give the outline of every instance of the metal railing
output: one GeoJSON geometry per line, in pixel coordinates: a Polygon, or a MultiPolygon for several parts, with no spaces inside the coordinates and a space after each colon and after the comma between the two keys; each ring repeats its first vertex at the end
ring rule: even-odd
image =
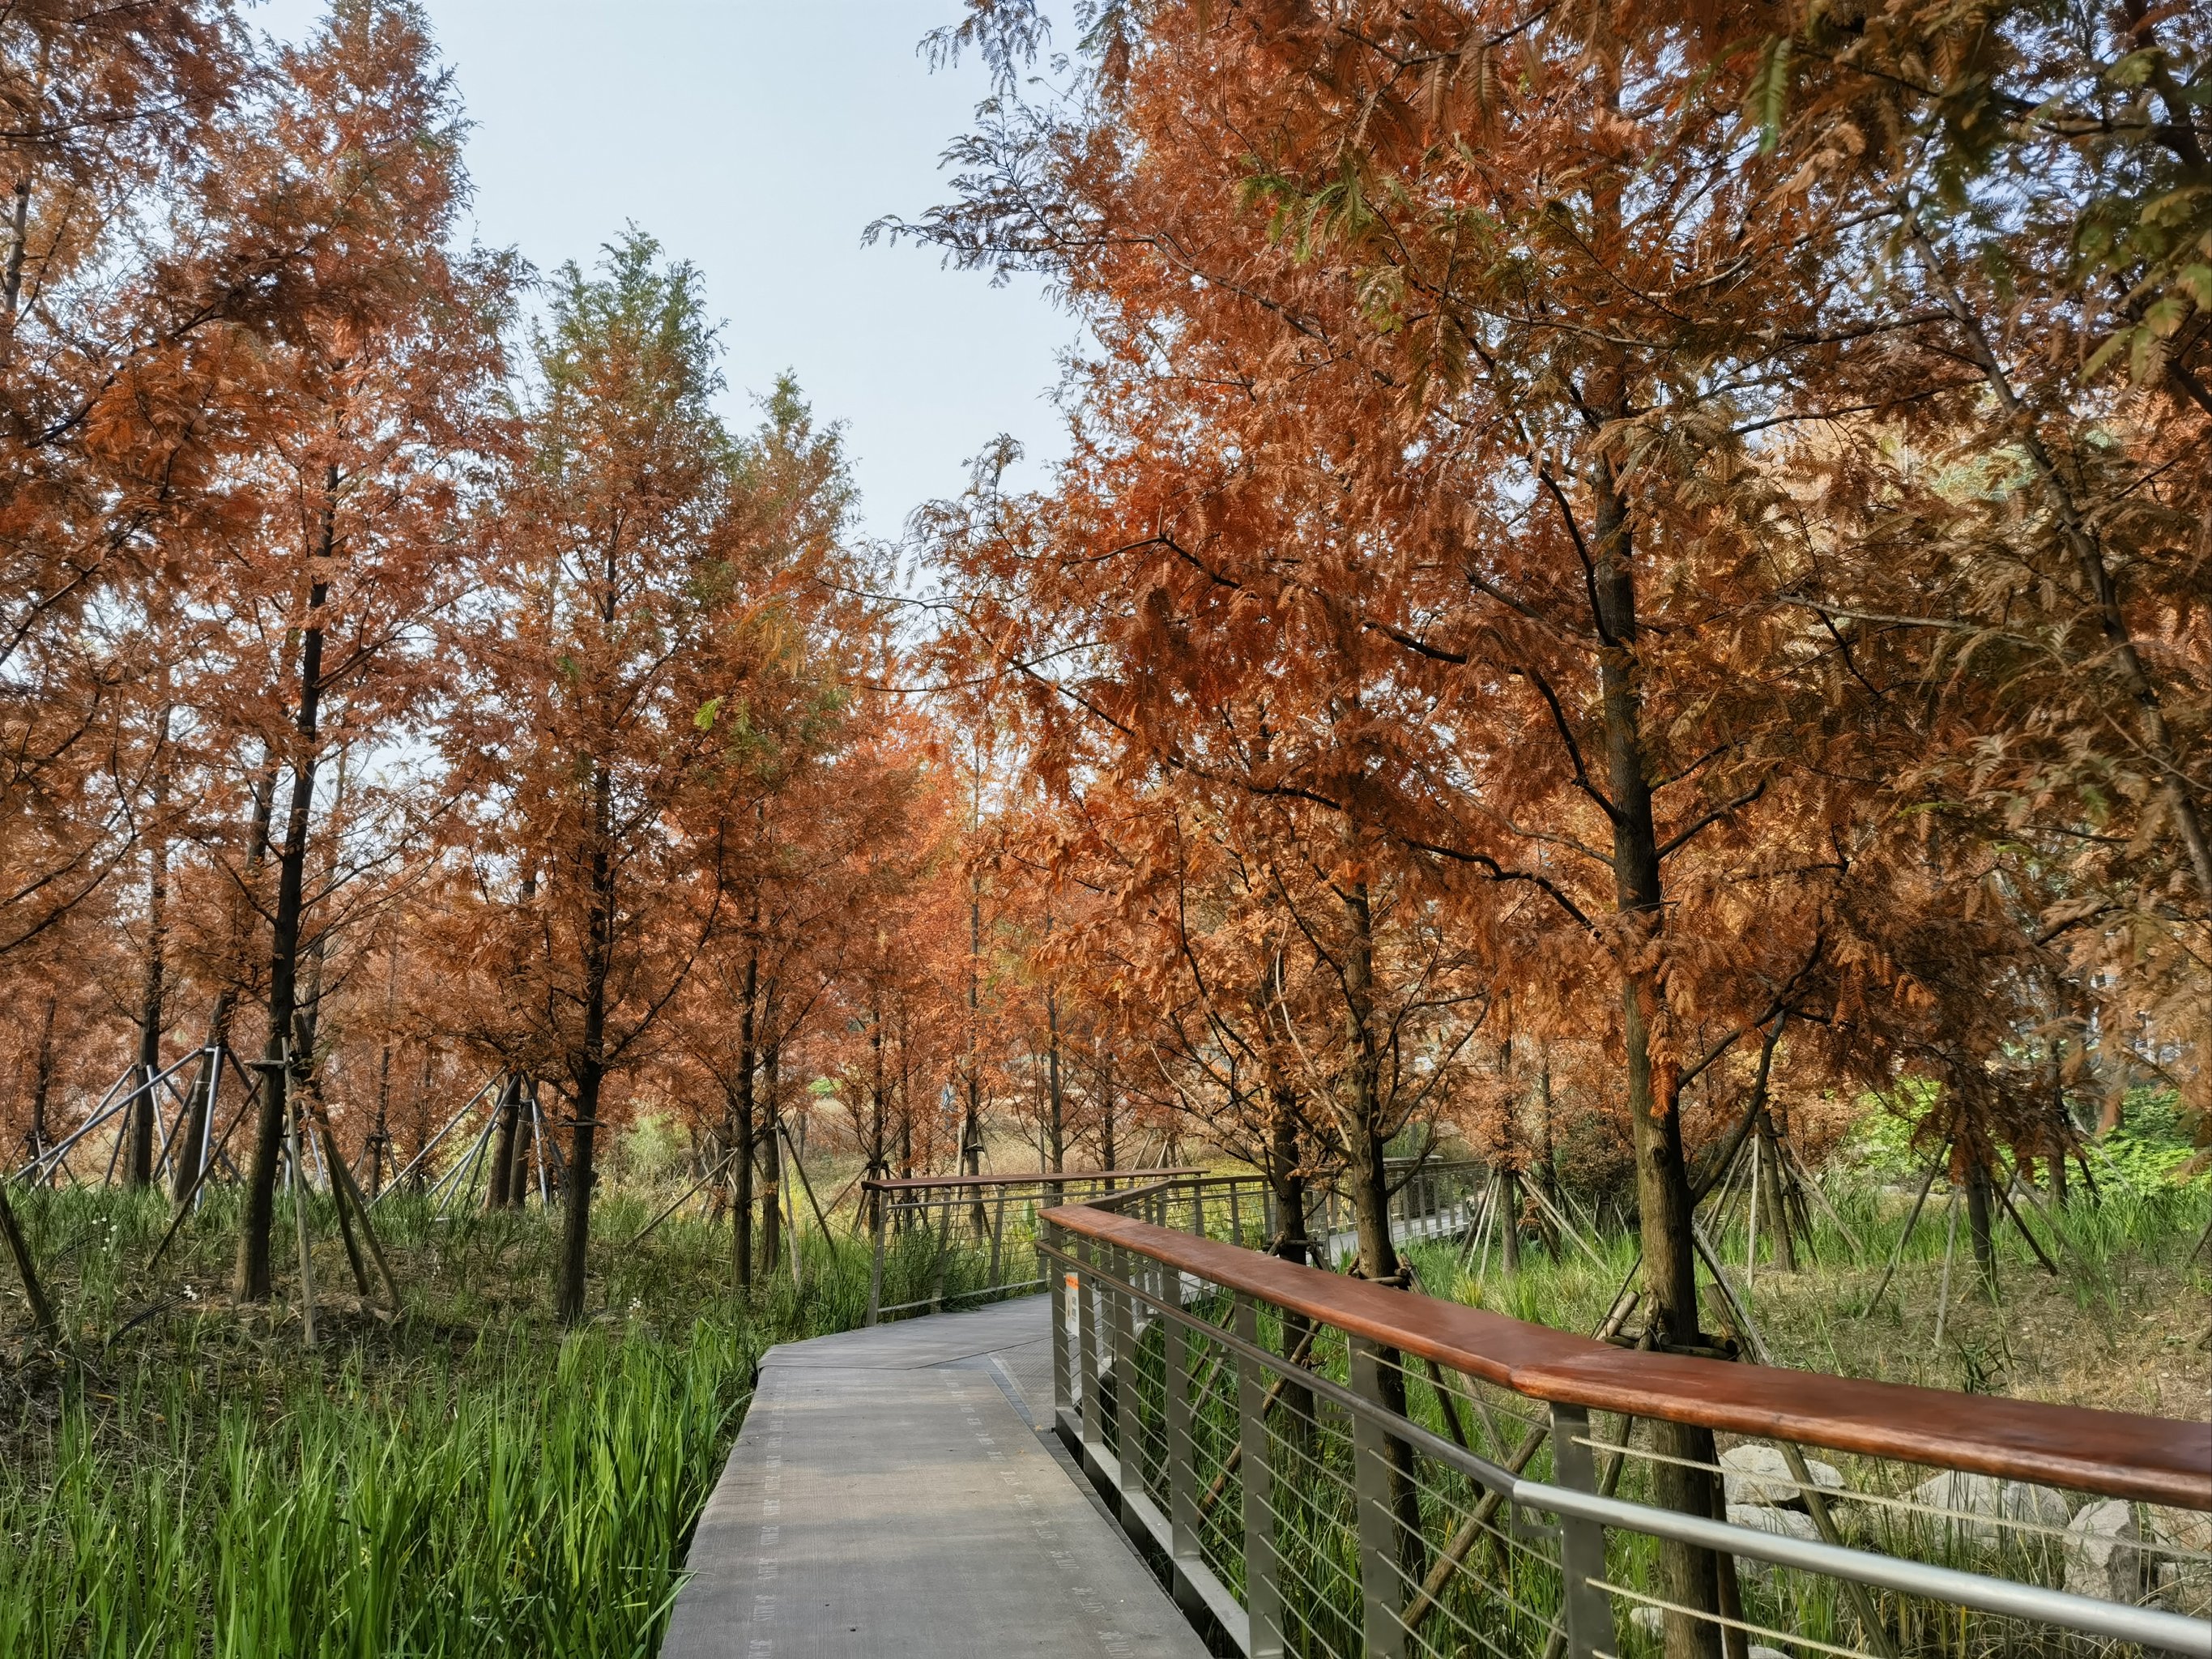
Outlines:
{"type": "MultiPolygon", "coordinates": [[[[1253,1249],[1267,1249],[1285,1233],[1285,1218],[1268,1183],[1257,1174],[1212,1175],[1194,1167],[864,1181],[863,1210],[873,1240],[867,1323],[903,1314],[933,1312],[1045,1288],[1047,1270],[1037,1250],[1040,1214],[1056,1205],[1084,1204],[1170,1182],[1177,1195],[1177,1223],[1186,1232],[1253,1249]]],[[[1463,1231],[1474,1217],[1474,1193],[1486,1170],[1475,1164],[1430,1160],[1393,1167],[1389,1212],[1392,1236],[1401,1241],[1448,1237],[1463,1231]]],[[[1325,1263],[1356,1254],[1349,1202],[1333,1188],[1317,1182],[1306,1193],[1304,1234],[1325,1263]]]]}
{"type": "Polygon", "coordinates": [[[1237,1249],[1187,1224],[1206,1202],[1185,1178],[1168,1175],[1146,1186],[1044,1212],[1037,1253],[1050,1263],[1055,1428],[1195,1619],[1246,1656],[1487,1656],[1496,1659],[1642,1659],[1662,1652],[1759,1659],[1833,1655],[1887,1659],[2154,1650],[2212,1656],[2212,1571],[2201,1513],[2212,1507],[2212,1430],[2207,1426],[1621,1349],[1237,1249]],[[1726,1495],[1724,1515],[1685,1513],[1654,1500],[1674,1465],[1656,1425],[1710,1429],[1729,1443],[1705,1468],[1726,1495]],[[1711,1563],[1714,1594],[1685,1594],[1668,1560],[1711,1563]],[[1807,1456],[1804,1445],[1838,1453],[1843,1467],[1807,1456]]]}
{"type": "Polygon", "coordinates": [[[1176,1182],[1194,1224],[1235,1243],[1250,1242],[1272,1215],[1264,1181],[1254,1176],[1211,1176],[1195,1167],[866,1181],[861,1185],[872,1244],[867,1324],[902,1314],[933,1312],[1045,1288],[1047,1269],[1038,1249],[1040,1213],[1055,1205],[1085,1202],[1168,1180],[1176,1182]]]}

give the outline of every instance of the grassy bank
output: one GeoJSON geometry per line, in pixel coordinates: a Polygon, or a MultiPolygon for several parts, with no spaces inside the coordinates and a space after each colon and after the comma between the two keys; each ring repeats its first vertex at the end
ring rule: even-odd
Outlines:
{"type": "MultiPolygon", "coordinates": [[[[1841,1375],[2199,1419],[2212,1414],[2212,1366],[2203,1310],[2212,1291],[2212,1247],[2198,1248],[2212,1219],[2212,1181],[2160,1178],[2135,1183],[2112,1179],[2094,1200],[2078,1188],[2063,1209],[2042,1196],[2019,1199],[2021,1216],[2056,1273],[2008,1218],[1994,1232],[1996,1279],[1986,1284],[1975,1267],[1963,1212],[1953,1231],[1950,1194],[1939,1184],[1907,1232],[1913,1191],[1869,1182],[1835,1182],[1828,1192],[1835,1211],[1815,1210],[1811,1240],[1799,1239],[1795,1272],[1776,1267],[1768,1241],[1758,1244],[1756,1269],[1747,1272],[1747,1231],[1739,1214],[1711,1234],[1737,1298],[1777,1364],[1841,1375]]],[[[1634,1236],[1613,1231],[1552,1251],[1529,1242],[1518,1273],[1503,1273],[1495,1251],[1471,1261],[1456,1245],[1420,1245],[1410,1252],[1429,1291],[1535,1323],[1586,1333],[1599,1323],[1637,1261],[1634,1236]]],[[[1738,1322],[1701,1267],[1705,1328],[1739,1336],[1738,1322]]]]}

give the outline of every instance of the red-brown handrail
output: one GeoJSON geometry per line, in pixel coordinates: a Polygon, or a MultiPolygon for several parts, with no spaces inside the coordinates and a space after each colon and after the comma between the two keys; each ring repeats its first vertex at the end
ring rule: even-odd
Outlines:
{"type": "Polygon", "coordinates": [[[1711,1429],[2195,1509],[2212,1510],[2212,1425],[1693,1358],[1634,1352],[1459,1304],[1338,1275],[1088,1206],[1060,1206],[1045,1212],[1059,1227],[1537,1400],[1699,1425],[1711,1429]]]}
{"type": "Polygon", "coordinates": [[[1012,1185],[1054,1186],[1078,1182],[1111,1181],[1125,1182],[1143,1179],[1154,1181],[1169,1178],[1210,1177],[1207,1170],[1194,1167],[1057,1172],[1047,1171],[1015,1174],[863,1180],[864,1189],[892,1192],[923,1188],[1012,1185]]]}

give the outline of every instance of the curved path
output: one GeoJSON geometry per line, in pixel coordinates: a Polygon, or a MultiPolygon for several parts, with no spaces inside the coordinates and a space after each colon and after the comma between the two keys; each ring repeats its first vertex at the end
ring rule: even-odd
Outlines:
{"type": "Polygon", "coordinates": [[[663,1659],[939,1659],[939,1656],[1052,1653],[1058,1659],[1202,1659],[1206,1650],[1054,1442],[1037,1431],[1050,1423],[1049,1298],[1035,1295],[971,1311],[913,1319],[773,1348],[734,1449],[700,1522],[662,1652],[663,1659]]]}

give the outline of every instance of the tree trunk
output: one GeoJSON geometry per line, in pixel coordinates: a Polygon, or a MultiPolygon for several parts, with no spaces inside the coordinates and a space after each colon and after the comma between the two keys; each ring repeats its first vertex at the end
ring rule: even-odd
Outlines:
{"type": "Polygon", "coordinates": [[[2051,1150],[2046,1159],[2054,1201],[2063,1208],[2068,1201],[2067,1155],[2075,1138],[2075,1130],[2066,1097],[2060,1045],[2054,1042],[2050,1049],[2052,1079],[2051,1150]]]}
{"type": "MultiPolygon", "coordinates": [[[[302,918],[304,880],[316,769],[323,635],[319,618],[327,597],[327,576],[319,574],[311,584],[300,660],[297,740],[272,924],[268,1032],[235,1276],[235,1291],[240,1301],[265,1302],[273,1291],[270,1252],[276,1182],[283,1148],[287,1102],[286,1058],[296,1006],[296,979],[302,918]]],[[[335,465],[327,470],[319,563],[325,573],[336,551],[335,507],[338,476],[335,465]]]]}
{"type": "Polygon", "coordinates": [[[1788,1172],[1780,1152],[1781,1139],[1767,1109],[1760,1108],[1758,1127],[1760,1146],[1760,1159],[1762,1224],[1768,1235],[1771,1264],[1779,1271],[1794,1272],[1796,1267],[1792,1220],[1787,1201],[1788,1172]]]}
{"type": "MultiPolygon", "coordinates": [[[[965,1086],[965,1109],[961,1134],[960,1168],[963,1175],[980,1176],[983,1149],[981,1109],[980,1051],[981,890],[980,878],[971,878],[970,943],[967,989],[969,1019],[965,1086]]],[[[970,1208],[969,1223],[972,1236],[980,1243],[988,1233],[988,1218],[978,1190],[970,1208]]]]}
{"type": "MultiPolygon", "coordinates": [[[[1539,1158],[1545,1195],[1558,1201],[1558,1176],[1554,1140],[1553,1085],[1547,1048],[1539,1046],[1539,1158]]],[[[1565,1255],[1563,1240],[1561,1255],[1565,1255]]]]}
{"type": "Polygon", "coordinates": [[[368,1155],[369,1165],[367,1196],[373,1200],[380,1192],[386,1152],[390,1141],[388,1124],[389,1091],[392,1051],[388,1042],[381,1048],[375,1119],[364,1149],[368,1155]]]}
{"type": "MultiPolygon", "coordinates": [[[[1378,1283],[1400,1284],[1404,1272],[1389,1232],[1386,1107],[1381,1093],[1382,1057],[1375,1038],[1373,998],[1374,970],[1372,912],[1369,888],[1364,881],[1354,884],[1342,895],[1351,925],[1351,939],[1341,969],[1350,1065],[1351,1097],[1344,1108],[1341,1126],[1348,1156],[1348,1173],[1361,1276],[1378,1283]]],[[[1410,1582],[1419,1584],[1425,1570],[1418,1490],[1411,1445],[1394,1438],[1389,1441],[1388,1500],[1397,1526],[1401,1569],[1410,1582]]],[[[1393,1348],[1381,1348],[1376,1354],[1375,1382],[1376,1401],[1386,1412],[1403,1417],[1408,1407],[1402,1355],[1393,1348]]]]}
{"type": "Polygon", "coordinates": [[[598,1111],[605,1079],[607,981],[611,968],[616,902],[611,827],[611,776],[604,759],[594,767],[591,806],[592,835],[588,862],[588,911],[584,957],[583,1024],[580,1043],[570,1061],[576,1109],[571,1153],[565,1175],[562,1276],[557,1315],[564,1324],[580,1324],[586,1316],[589,1213],[595,1175],[594,1154],[598,1111]]]}
{"type": "Polygon", "coordinates": [[[1340,1111],[1349,1164],[1350,1193],[1362,1276],[1378,1282],[1395,1282],[1400,1276],[1400,1263],[1389,1229],[1384,1103],[1380,1097],[1381,1057],[1375,1038],[1372,1001],[1374,973],[1372,914],[1369,891],[1364,882],[1353,884],[1342,896],[1351,928],[1342,972],[1351,1095],[1340,1111]]]}
{"type": "Polygon", "coordinates": [[[523,1080],[519,1073],[510,1070],[503,1081],[494,1144],[486,1208],[496,1211],[514,1206],[520,1200],[516,1183],[516,1163],[523,1099],[523,1080]]]}
{"type": "Polygon", "coordinates": [[[158,762],[153,788],[152,827],[148,846],[148,905],[137,1063],[137,1090],[129,1117],[126,1184],[134,1190],[152,1186],[160,1114],[154,1082],[161,1069],[161,1040],[164,1027],[166,919],[169,848],[164,821],[167,810],[169,763],[167,758],[171,711],[162,708],[156,738],[165,754],[158,762]]]}
{"type": "MultiPolygon", "coordinates": [[[[880,1181],[888,1177],[886,1083],[880,998],[872,999],[870,1014],[871,1080],[868,1145],[866,1173],[869,1180],[880,1181]]],[[[872,1232],[880,1226],[884,1204],[881,1191],[869,1191],[860,1218],[860,1226],[872,1232]]]]}
{"type": "MultiPolygon", "coordinates": [[[[757,1063],[757,1013],[759,960],[757,943],[749,948],[740,1012],[740,1042],[733,1108],[735,1156],[733,1274],[739,1296],[748,1293],[754,1281],[754,1245],[753,1222],[756,1135],[755,1073],[757,1063]]],[[[757,902],[753,910],[753,924],[758,925],[757,902]]]]}
{"type": "MultiPolygon", "coordinates": [[[[1664,921],[1660,857],[1635,675],[1638,623],[1630,518],[1610,458],[1599,452],[1589,463],[1589,478],[1595,507],[1593,542],[1595,621],[1599,641],[1599,679],[1613,825],[1617,907],[1635,926],[1622,946],[1626,962],[1641,963],[1664,921]]],[[[1692,1229],[1692,1203],[1681,1145],[1677,1066],[1670,1060],[1654,1066],[1650,1022],[1663,1011],[1663,985],[1648,965],[1625,968],[1621,989],[1629,1108],[1632,1118],[1647,1328],[1656,1346],[1702,1346],[1692,1229]]],[[[1695,1613],[1664,1613],[1666,1659],[1721,1659],[1724,1639],[1711,1618],[1723,1610],[1723,1572],[1733,1573],[1733,1561],[1693,1546],[1662,1540],[1660,1552],[1662,1595],[1695,1613]]],[[[1665,1460],[1653,1465],[1654,1495],[1660,1505],[1701,1517],[1718,1514],[1721,1492],[1706,1467],[1717,1460],[1712,1432],[1701,1426],[1654,1421],[1655,1449],[1665,1460]]]]}
{"type": "Polygon", "coordinates": [[[1110,1172],[1119,1168],[1118,1157],[1116,1109],[1116,1091],[1110,1067],[1103,1070],[1101,1093],[1101,1147],[1103,1169],[1110,1172]]]}
{"type": "Polygon", "coordinates": [[[1500,1174],[1500,1240],[1503,1270],[1509,1274],[1518,1273],[1522,1266],[1520,1231],[1524,1201],[1520,1173],[1510,1164],[1500,1174]]]}
{"type": "Polygon", "coordinates": [[[762,1200],[763,1278],[772,1282],[782,1261],[781,1194],[781,1165],[780,1127],[780,1044],[772,1040],[763,1046],[762,1059],[763,1092],[760,1133],[763,1174],[762,1200]]]}
{"type": "Polygon", "coordinates": [[[1979,1146],[1967,1147],[1966,1196],[1972,1252],[1985,1288],[1993,1291],[1997,1281],[1993,1237],[1993,1192],[1990,1169],[1979,1146]]]}
{"type": "Polygon", "coordinates": [[[1048,988],[1047,1000],[1048,1039],[1048,1167],[1056,1173],[1065,1170],[1066,1135],[1065,1105],[1056,988],[1048,988]]]}
{"type": "MultiPolygon", "coordinates": [[[[209,1120],[220,1085],[220,1075],[236,1006],[237,987],[228,974],[218,990],[208,1026],[207,1053],[196,1079],[180,1136],[183,1146],[173,1167],[172,1195],[174,1201],[182,1204],[200,1176],[199,1153],[212,1133],[209,1120]]],[[[278,769],[273,750],[253,787],[252,816],[240,886],[250,893],[265,862],[270,842],[278,769]]],[[[250,910],[234,922],[230,938],[234,947],[243,947],[251,919],[250,910]]]]}
{"type": "MultiPolygon", "coordinates": [[[[1281,1224],[1278,1237],[1270,1243],[1273,1254],[1301,1267],[1310,1263],[1310,1246],[1305,1221],[1308,1198],[1299,1133],[1300,1123],[1295,1096],[1288,1086],[1279,1082],[1271,1085],[1269,1130],[1266,1171],[1281,1224]]],[[[1285,1385],[1279,1400],[1287,1418],[1285,1431],[1296,1449],[1309,1455],[1315,1428],[1316,1407],[1312,1389],[1293,1382],[1285,1385]]],[[[1285,1310],[1282,1315],[1282,1349],[1286,1356],[1310,1346],[1313,1322],[1304,1316],[1285,1310]]]]}
{"type": "Polygon", "coordinates": [[[590,1200],[593,1188],[596,1116],[605,1076],[602,1067],[580,1055],[574,1068],[576,1115],[563,1188],[562,1255],[557,1313],[562,1323],[574,1326],[586,1318],[590,1200]]]}
{"type": "Polygon", "coordinates": [[[28,1148],[33,1158],[41,1158],[52,1143],[48,1128],[48,1109],[55,1067],[54,1034],[58,1009],[58,995],[48,995],[35,1059],[28,1148]]]}

